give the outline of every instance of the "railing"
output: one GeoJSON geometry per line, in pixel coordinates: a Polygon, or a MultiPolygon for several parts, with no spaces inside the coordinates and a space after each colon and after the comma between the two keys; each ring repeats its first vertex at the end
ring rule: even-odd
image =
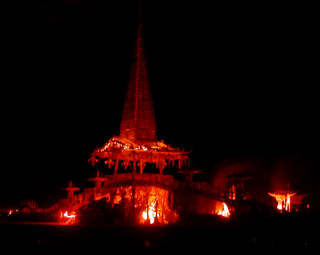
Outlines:
{"type": "Polygon", "coordinates": [[[116,182],[132,182],[134,177],[135,184],[148,183],[151,185],[161,186],[168,189],[182,189],[188,187],[202,193],[209,195],[219,196],[221,195],[219,190],[215,188],[211,185],[206,182],[199,183],[194,181],[188,182],[189,183],[174,180],[172,175],[167,175],[147,173],[139,174],[132,175],[134,174],[119,174],[111,176],[106,176],[107,180],[105,185],[109,185],[116,184],[116,182]]]}
{"type": "Polygon", "coordinates": [[[169,175],[153,174],[143,173],[145,174],[134,174],[136,175],[128,174],[118,174],[111,177],[107,177],[108,179],[106,183],[106,185],[116,182],[134,181],[138,183],[140,182],[144,182],[154,184],[158,184],[170,187],[173,185],[174,179],[173,181],[173,176],[169,175]]]}
{"type": "MultiPolygon", "coordinates": [[[[83,192],[77,196],[74,197],[74,201],[76,206],[80,206],[84,203],[88,202],[92,200],[105,195],[109,187],[129,186],[134,184],[139,185],[146,185],[156,186],[168,190],[182,190],[187,188],[193,190],[197,194],[201,195],[215,199],[220,199],[222,196],[218,189],[215,188],[211,185],[205,182],[200,183],[191,181],[187,182],[182,182],[174,179],[172,175],[153,174],[149,173],[139,174],[132,175],[134,174],[123,174],[109,175],[105,177],[104,185],[101,187],[85,188],[83,192]]],[[[57,204],[45,211],[47,212],[51,211],[59,207],[71,204],[73,203],[68,199],[61,199],[58,204],[57,204]]]]}

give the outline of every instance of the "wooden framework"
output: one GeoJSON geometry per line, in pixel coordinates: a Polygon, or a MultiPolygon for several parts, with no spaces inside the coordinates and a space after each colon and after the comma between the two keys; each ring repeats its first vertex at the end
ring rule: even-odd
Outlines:
{"type": "Polygon", "coordinates": [[[182,166],[191,164],[188,156],[188,152],[167,145],[162,141],[157,141],[155,116],[147,67],[143,36],[142,35],[142,23],[139,21],[137,39],[134,53],[133,62],[130,75],[124,105],[120,128],[120,135],[111,139],[103,146],[95,150],[88,161],[93,165],[100,160],[104,160],[109,168],[114,168],[115,176],[121,163],[126,170],[130,166],[133,170],[135,174],[138,166],[140,170],[140,174],[142,174],[146,163],[154,163],[162,175],[165,167],[169,164],[175,165],[176,162],[180,170],[182,166]]]}

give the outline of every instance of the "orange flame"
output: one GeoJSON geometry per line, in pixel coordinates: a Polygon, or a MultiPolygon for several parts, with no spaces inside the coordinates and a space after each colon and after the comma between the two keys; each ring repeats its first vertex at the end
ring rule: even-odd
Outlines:
{"type": "Polygon", "coordinates": [[[158,208],[156,208],[156,200],[154,200],[144,212],[143,210],[142,217],[145,221],[148,219],[149,216],[150,224],[152,224],[154,223],[156,218],[160,217],[159,211],[161,210],[158,208]],[[155,211],[158,209],[158,212],[155,211]]]}
{"type": "Polygon", "coordinates": [[[63,215],[62,211],[60,217],[61,223],[67,224],[71,224],[75,223],[75,218],[76,216],[74,211],[73,211],[70,216],[68,213],[68,211],[66,211],[63,215]]]}
{"type": "Polygon", "coordinates": [[[226,204],[226,203],[223,202],[223,210],[218,211],[218,212],[217,214],[222,216],[225,217],[229,218],[230,214],[229,210],[226,204]]]}
{"type": "Polygon", "coordinates": [[[69,218],[75,218],[75,214],[73,211],[71,215],[68,215],[68,211],[66,211],[63,216],[69,218]]]}
{"type": "Polygon", "coordinates": [[[297,193],[286,193],[282,194],[268,193],[271,196],[275,197],[276,200],[278,204],[277,205],[277,209],[281,211],[283,210],[290,211],[291,209],[291,201],[290,197],[295,195],[297,193]]]}

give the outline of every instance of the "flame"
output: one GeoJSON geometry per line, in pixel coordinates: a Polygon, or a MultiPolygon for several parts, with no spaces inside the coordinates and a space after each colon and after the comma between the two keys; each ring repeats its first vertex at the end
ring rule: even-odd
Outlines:
{"type": "Polygon", "coordinates": [[[120,195],[116,195],[114,199],[114,204],[119,204],[121,200],[121,196],[120,195]]]}
{"type": "Polygon", "coordinates": [[[156,218],[160,217],[160,213],[161,209],[156,207],[157,199],[154,199],[149,206],[142,214],[142,218],[146,221],[148,218],[149,216],[150,224],[153,224],[155,222],[156,218]],[[155,211],[157,210],[158,212],[155,211]]]}
{"type": "Polygon", "coordinates": [[[75,212],[71,212],[73,213],[70,215],[68,215],[68,211],[66,211],[63,216],[69,218],[75,218],[75,212]]]}
{"type": "Polygon", "coordinates": [[[74,211],[73,211],[70,216],[68,213],[68,211],[66,211],[63,215],[62,211],[60,217],[61,223],[67,224],[71,224],[75,223],[75,218],[76,216],[74,211]]]}
{"type": "Polygon", "coordinates": [[[275,197],[276,200],[278,204],[277,205],[277,209],[281,211],[283,210],[290,211],[291,209],[291,201],[290,197],[295,195],[297,193],[287,193],[283,194],[267,193],[271,196],[275,197]]]}
{"type": "Polygon", "coordinates": [[[142,209],[140,216],[140,224],[168,224],[170,220],[176,219],[177,217],[173,215],[173,213],[168,205],[169,201],[169,191],[159,188],[151,186],[148,190],[144,189],[145,195],[147,195],[140,204],[140,208],[142,209]]]}
{"type": "Polygon", "coordinates": [[[229,210],[226,204],[226,203],[223,202],[223,210],[218,211],[218,212],[217,214],[222,216],[225,217],[229,218],[230,214],[229,210]]]}

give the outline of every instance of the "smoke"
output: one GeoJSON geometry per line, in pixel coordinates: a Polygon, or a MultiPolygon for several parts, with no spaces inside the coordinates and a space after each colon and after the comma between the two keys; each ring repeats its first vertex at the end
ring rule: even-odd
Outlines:
{"type": "Polygon", "coordinates": [[[274,192],[280,190],[284,190],[286,186],[290,181],[292,182],[293,177],[291,172],[295,166],[294,165],[294,158],[292,157],[287,157],[289,158],[278,159],[280,160],[275,160],[273,163],[273,167],[272,172],[270,176],[270,187],[272,192],[274,192]]]}
{"type": "Polygon", "coordinates": [[[291,188],[302,193],[308,193],[316,188],[312,186],[320,185],[315,181],[319,179],[319,166],[315,165],[314,159],[306,155],[296,154],[297,155],[281,156],[269,156],[235,157],[229,157],[222,160],[215,165],[212,172],[214,173],[211,180],[211,183],[214,187],[223,191],[231,187],[234,181],[234,178],[227,178],[227,176],[237,173],[241,173],[253,178],[251,178],[244,182],[246,190],[255,192],[255,194],[267,194],[267,193],[285,189],[289,182],[291,188]]]}
{"type": "Polygon", "coordinates": [[[299,155],[293,155],[286,157],[277,159],[273,161],[272,167],[272,171],[270,177],[270,187],[272,191],[282,190],[286,188],[288,184],[290,184],[290,188],[297,191],[304,192],[308,192],[308,188],[311,185],[313,176],[315,173],[315,166],[314,166],[311,158],[307,156],[299,155]]]}
{"type": "Polygon", "coordinates": [[[225,190],[231,186],[235,179],[231,178],[226,177],[228,176],[241,173],[251,178],[246,181],[247,185],[253,188],[255,187],[259,187],[267,189],[269,182],[266,182],[267,177],[269,172],[269,162],[264,158],[258,156],[254,157],[238,157],[240,158],[232,157],[226,158],[220,161],[213,169],[214,175],[211,182],[215,187],[221,190],[225,190]]]}

